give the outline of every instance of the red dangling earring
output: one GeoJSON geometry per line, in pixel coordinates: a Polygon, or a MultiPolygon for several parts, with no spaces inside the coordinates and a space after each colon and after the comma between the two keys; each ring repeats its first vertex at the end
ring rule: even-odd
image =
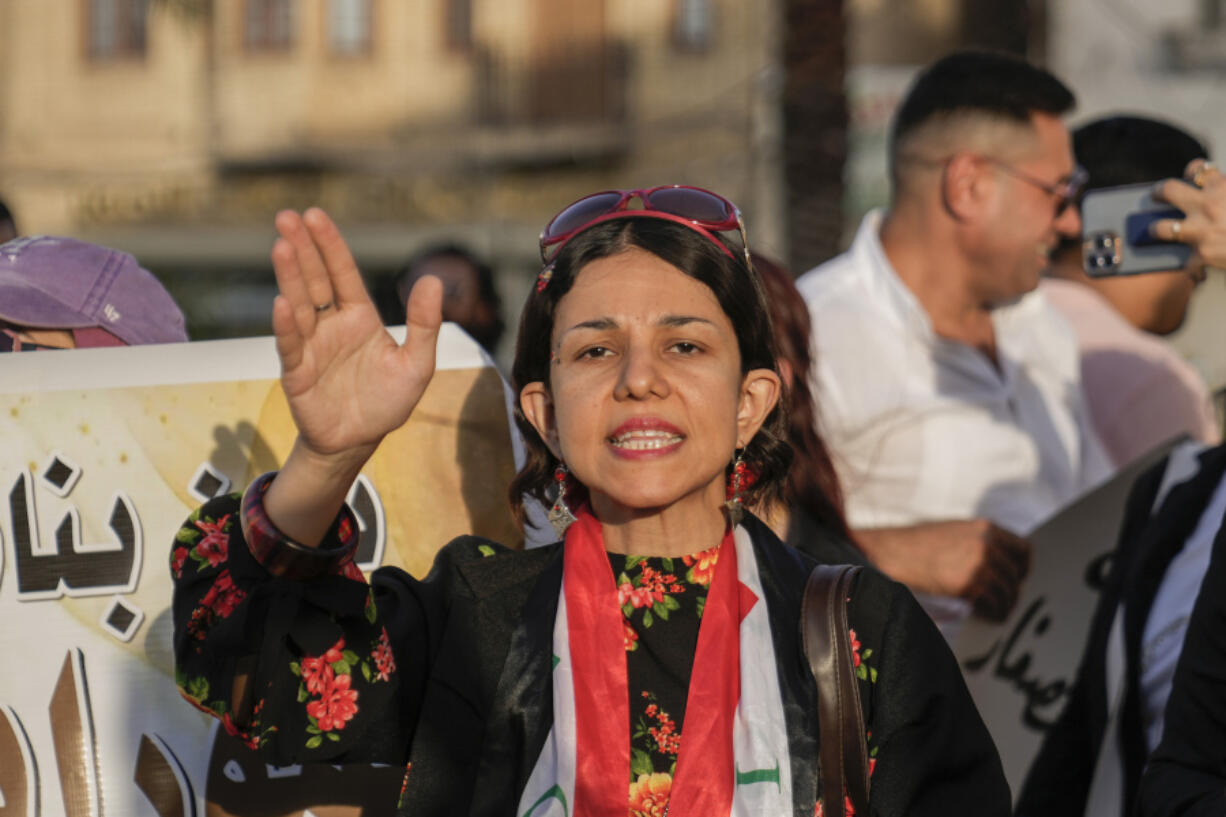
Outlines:
{"type": "Polygon", "coordinates": [[[563,462],[555,468],[554,475],[556,494],[554,502],[548,513],[548,518],[559,538],[564,538],[567,529],[576,519],[566,502],[566,497],[568,470],[563,462]]]}
{"type": "Polygon", "coordinates": [[[726,490],[726,499],[724,506],[727,511],[731,526],[739,524],[744,512],[742,497],[743,491],[751,486],[756,480],[756,473],[745,463],[743,455],[744,449],[740,449],[736,453],[726,490]]]}

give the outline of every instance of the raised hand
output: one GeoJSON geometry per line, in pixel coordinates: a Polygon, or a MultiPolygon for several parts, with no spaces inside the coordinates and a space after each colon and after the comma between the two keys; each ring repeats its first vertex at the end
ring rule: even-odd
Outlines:
{"type": "Polygon", "coordinates": [[[441,320],[441,286],[435,278],[422,278],[408,301],[406,342],[401,346],[387,333],[366,290],[353,257],[333,221],[320,209],[309,209],[302,216],[286,210],[275,217],[279,235],[271,254],[280,294],[273,305],[273,327],[282,370],[282,384],[303,446],[316,454],[326,456],[367,449],[367,456],[387,433],[405,423],[433,375],[437,335],[441,320]]]}
{"type": "Polygon", "coordinates": [[[428,275],[417,282],[408,300],[406,342],[401,346],[389,335],[365,289],[353,257],[332,220],[321,210],[312,208],[300,216],[291,210],[278,213],[275,224],[280,235],[271,252],[280,293],[273,306],[273,327],[282,370],[282,384],[299,435],[287,461],[264,495],[264,507],[269,517],[285,535],[306,546],[316,546],[333,521],[354,478],[385,435],[405,422],[422,396],[434,370],[437,336],[441,321],[442,283],[428,275]]]}

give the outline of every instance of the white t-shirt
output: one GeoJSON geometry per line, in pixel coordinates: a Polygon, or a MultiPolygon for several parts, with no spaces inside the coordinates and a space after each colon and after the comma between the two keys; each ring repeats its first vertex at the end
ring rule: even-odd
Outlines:
{"type": "Polygon", "coordinates": [[[1206,384],[1194,367],[1163,339],[1134,327],[1103,296],[1085,284],[1059,279],[1046,279],[1039,285],[1045,299],[1068,320],[1075,332],[1081,356],[1081,372],[1088,410],[1097,434],[1115,465],[1123,466],[1182,433],[1212,446],[1220,442],[1221,433],[1206,384]]]}
{"type": "Polygon", "coordinates": [[[803,275],[796,284],[809,306],[813,327],[814,379],[820,431],[829,447],[845,494],[847,518],[853,529],[898,526],[930,521],[984,517],[1023,536],[1067,503],[1109,476],[1113,470],[1091,427],[1082,394],[1077,346],[1069,326],[1037,291],[992,312],[1000,368],[976,348],[936,336],[926,311],[892,268],[879,240],[880,211],[867,214],[848,252],[803,275]]]}

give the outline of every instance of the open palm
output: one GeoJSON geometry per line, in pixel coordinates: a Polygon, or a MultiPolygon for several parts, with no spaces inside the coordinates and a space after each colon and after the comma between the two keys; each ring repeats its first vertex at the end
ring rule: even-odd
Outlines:
{"type": "Polygon", "coordinates": [[[407,338],[402,346],[387,333],[363,284],[355,262],[337,227],[321,209],[313,208],[300,215],[290,210],[277,214],[276,225],[280,237],[272,249],[272,259],[280,293],[274,302],[273,325],[282,372],[282,384],[302,444],[317,454],[330,455],[374,448],[386,434],[404,423],[420,399],[434,371],[437,336],[441,320],[442,287],[436,279],[425,277],[413,289],[406,312],[407,338]]]}

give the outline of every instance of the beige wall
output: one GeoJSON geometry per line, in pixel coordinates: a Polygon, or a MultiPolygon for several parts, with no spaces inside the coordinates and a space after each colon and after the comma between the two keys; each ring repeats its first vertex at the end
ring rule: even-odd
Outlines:
{"type": "Polygon", "coordinates": [[[366,142],[384,140],[416,122],[463,122],[470,116],[472,72],[467,56],[447,50],[443,37],[442,3],[423,0],[374,0],[373,44],[368,54],[338,57],[327,46],[325,0],[299,0],[295,22],[297,37],[291,48],[283,52],[251,52],[243,47],[242,0],[221,0],[217,20],[219,144],[223,154],[242,157],[355,140],[366,142]]]}
{"type": "Polygon", "coordinates": [[[147,52],[142,58],[96,61],[86,55],[84,5],[80,0],[4,1],[0,46],[4,53],[0,118],[6,123],[0,133],[0,192],[19,215],[19,225],[31,232],[66,232],[72,229],[84,185],[102,180],[123,189],[151,178],[201,179],[207,165],[202,42],[190,25],[163,12],[151,16],[147,52]]]}

